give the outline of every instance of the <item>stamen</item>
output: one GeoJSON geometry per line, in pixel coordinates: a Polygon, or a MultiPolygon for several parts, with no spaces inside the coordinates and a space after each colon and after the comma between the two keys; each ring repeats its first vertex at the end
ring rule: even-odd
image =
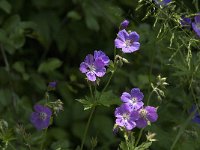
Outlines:
{"type": "Polygon", "coordinates": [[[132,43],[132,41],[131,40],[127,40],[125,41],[126,47],[130,47],[132,43]]]}
{"type": "Polygon", "coordinates": [[[137,102],[137,98],[135,97],[134,97],[131,99],[133,103],[137,102]]]}
{"type": "Polygon", "coordinates": [[[91,72],[95,72],[96,69],[94,65],[91,65],[90,64],[89,69],[91,72]]]}
{"type": "Polygon", "coordinates": [[[125,120],[129,120],[129,114],[128,113],[124,113],[123,116],[124,121],[125,120]]]}
{"type": "Polygon", "coordinates": [[[199,30],[200,28],[200,23],[197,23],[196,26],[199,30]]]}
{"type": "Polygon", "coordinates": [[[139,112],[141,117],[144,118],[146,118],[147,112],[145,109],[141,109],[139,112]]]}
{"type": "Polygon", "coordinates": [[[41,112],[40,111],[39,116],[41,120],[45,120],[47,118],[47,114],[45,112],[41,112]]]}

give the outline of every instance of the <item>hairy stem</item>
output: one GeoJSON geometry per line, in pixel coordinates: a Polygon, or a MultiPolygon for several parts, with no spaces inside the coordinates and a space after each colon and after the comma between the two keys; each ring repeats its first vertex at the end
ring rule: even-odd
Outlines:
{"type": "Polygon", "coordinates": [[[43,150],[44,148],[44,146],[46,135],[48,128],[47,128],[43,131],[42,138],[42,142],[40,148],[40,150],[43,150]]]}
{"type": "Polygon", "coordinates": [[[147,107],[149,105],[150,99],[154,91],[155,90],[152,90],[147,100],[147,107]]]}
{"type": "Polygon", "coordinates": [[[139,135],[135,144],[135,146],[136,148],[141,138],[144,128],[142,128],[139,133],[139,135]]]}
{"type": "Polygon", "coordinates": [[[94,99],[94,95],[92,91],[92,88],[90,83],[88,83],[89,88],[90,90],[91,98],[94,99]]]}
{"type": "MultiPolygon", "coordinates": [[[[151,81],[152,75],[151,77],[152,74],[153,64],[155,56],[155,48],[152,53],[152,54],[150,62],[150,66],[148,78],[149,80],[149,85],[150,83],[148,90],[148,94],[150,92],[151,86],[151,81]]],[[[147,100],[147,104],[148,106],[149,102],[150,99],[147,100]]],[[[152,95],[153,91],[152,91],[150,95],[152,95]]]]}
{"type": "Polygon", "coordinates": [[[114,73],[115,72],[111,73],[110,77],[107,83],[103,89],[101,93],[103,93],[106,89],[110,83],[111,80],[114,74],[114,73]]]}
{"type": "Polygon", "coordinates": [[[91,111],[90,114],[89,119],[88,119],[86,127],[84,132],[83,139],[81,145],[81,150],[83,150],[84,142],[85,144],[86,137],[89,127],[89,126],[91,122],[91,120],[95,110],[95,106],[94,106],[91,111]]]}

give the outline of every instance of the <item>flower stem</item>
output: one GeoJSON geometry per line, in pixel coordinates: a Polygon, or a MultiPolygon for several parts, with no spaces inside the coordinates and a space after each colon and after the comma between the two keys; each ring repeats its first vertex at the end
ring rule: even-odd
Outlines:
{"type": "Polygon", "coordinates": [[[101,93],[103,93],[105,91],[109,84],[113,76],[114,72],[112,72],[109,79],[107,83],[103,89],[101,93]]]}
{"type": "Polygon", "coordinates": [[[93,96],[92,88],[90,83],[88,83],[90,91],[91,97],[92,98],[94,99],[94,94],[93,96]]]}
{"type": "Polygon", "coordinates": [[[83,146],[85,142],[87,133],[89,128],[90,122],[91,124],[91,119],[93,115],[95,110],[95,106],[94,106],[91,111],[90,114],[89,119],[88,119],[86,127],[84,132],[83,139],[81,145],[81,150],[83,150],[83,146]]]}
{"type": "Polygon", "coordinates": [[[114,48],[114,54],[113,52],[114,58],[114,68],[115,68],[113,72],[112,71],[108,81],[102,91],[98,99],[99,99],[108,86],[109,85],[112,78],[114,74],[117,69],[116,67],[115,69],[116,65],[115,67],[116,63],[115,57],[116,55],[116,48],[114,48]]]}
{"type": "Polygon", "coordinates": [[[42,142],[40,148],[40,150],[43,150],[45,141],[46,135],[48,128],[46,128],[43,133],[42,136],[42,142]]]}
{"type": "Polygon", "coordinates": [[[198,112],[200,115],[200,108],[199,110],[198,100],[197,102],[196,97],[193,90],[193,87],[191,87],[191,91],[193,98],[195,104],[198,112]]]}
{"type": "MultiPolygon", "coordinates": [[[[148,90],[148,94],[150,91],[151,87],[152,73],[153,65],[156,51],[155,53],[155,48],[152,53],[151,59],[150,62],[150,66],[148,78],[149,78],[149,85],[150,83],[148,90]]],[[[147,105],[148,105],[150,100],[150,96],[152,95],[153,91],[150,93],[150,95],[147,101],[147,105]]],[[[155,45],[155,44],[154,43],[154,45],[155,45]]]]}
{"type": "Polygon", "coordinates": [[[155,90],[152,90],[147,100],[147,107],[149,105],[150,99],[154,91],[155,90]]]}
{"type": "Polygon", "coordinates": [[[125,134],[124,137],[126,142],[127,150],[130,150],[129,143],[129,137],[127,129],[124,134],[125,134]]]}
{"type": "Polygon", "coordinates": [[[142,128],[139,133],[139,135],[135,144],[135,146],[136,148],[141,138],[144,128],[142,128]]]}

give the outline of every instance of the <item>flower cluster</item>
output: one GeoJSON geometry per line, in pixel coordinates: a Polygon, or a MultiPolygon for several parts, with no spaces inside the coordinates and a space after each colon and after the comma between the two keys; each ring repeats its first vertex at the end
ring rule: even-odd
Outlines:
{"type": "Polygon", "coordinates": [[[79,68],[81,72],[86,74],[88,80],[92,81],[96,81],[97,77],[102,77],[104,76],[106,72],[106,68],[105,67],[109,65],[110,60],[109,58],[104,52],[100,51],[94,51],[94,55],[90,54],[87,55],[84,61],[80,64],[80,68],[79,68]]]}
{"type": "MultiPolygon", "coordinates": [[[[97,80],[97,78],[100,78],[104,76],[106,72],[106,67],[109,65],[110,61],[109,57],[103,52],[101,50],[97,51],[98,50],[94,51],[94,55],[90,54],[88,54],[85,58],[84,62],[81,63],[80,66],[79,70],[86,75],[86,76],[88,80],[93,82],[97,80]]],[[[126,30],[127,26],[128,28],[129,22],[128,20],[124,20],[120,25],[119,29],[120,29],[115,40],[115,47],[121,49],[123,53],[131,53],[135,51],[139,50],[140,46],[139,40],[139,36],[136,31],[132,32],[127,32],[126,30]]],[[[124,60],[126,60],[127,59],[121,58],[124,60]]],[[[115,57],[118,56],[117,54],[115,57]]],[[[117,57],[120,58],[122,57],[117,57]]],[[[127,62],[129,61],[125,61],[127,62]]]]}
{"type": "Polygon", "coordinates": [[[194,32],[195,32],[198,37],[200,37],[200,13],[196,13],[198,14],[194,17],[194,21],[191,20],[193,19],[186,17],[182,16],[181,21],[180,20],[181,25],[187,29],[191,30],[190,29],[192,28],[194,32]]]}
{"type": "Polygon", "coordinates": [[[157,108],[150,106],[144,106],[143,100],[144,96],[142,92],[141,92],[139,88],[133,88],[130,93],[124,92],[123,92],[121,97],[121,101],[124,102],[121,106],[116,108],[115,112],[116,122],[116,126],[119,126],[124,128],[127,130],[131,130],[136,127],[141,128],[143,128],[147,126],[150,122],[154,122],[156,121],[158,117],[157,112],[157,108]]]}

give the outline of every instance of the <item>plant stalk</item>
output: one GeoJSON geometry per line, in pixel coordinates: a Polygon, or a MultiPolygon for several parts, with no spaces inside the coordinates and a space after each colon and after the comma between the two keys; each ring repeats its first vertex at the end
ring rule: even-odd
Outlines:
{"type": "Polygon", "coordinates": [[[91,122],[91,120],[95,110],[95,106],[94,106],[91,111],[90,114],[89,119],[88,119],[86,127],[84,132],[83,139],[81,145],[81,150],[83,150],[84,142],[85,144],[86,137],[89,127],[89,126],[91,122]]]}
{"type": "Polygon", "coordinates": [[[144,128],[142,128],[139,133],[139,135],[135,144],[135,146],[136,148],[141,138],[144,128]]]}

